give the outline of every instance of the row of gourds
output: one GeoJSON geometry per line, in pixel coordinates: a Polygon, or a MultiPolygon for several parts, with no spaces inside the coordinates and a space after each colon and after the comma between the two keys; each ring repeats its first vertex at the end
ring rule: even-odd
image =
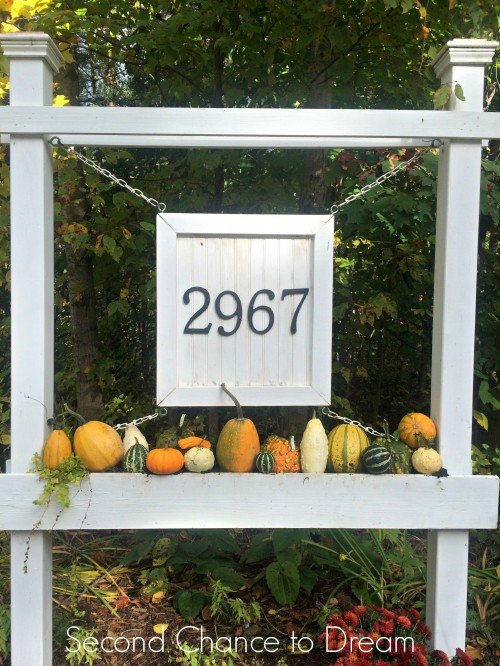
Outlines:
{"type": "Polygon", "coordinates": [[[81,422],[74,432],[73,444],[62,428],[55,426],[43,447],[42,460],[47,468],[56,469],[61,461],[73,453],[78,456],[86,469],[93,472],[105,472],[121,463],[125,472],[149,472],[155,474],[174,474],[184,469],[190,472],[200,473],[212,471],[216,463],[222,471],[240,473],[256,471],[262,473],[322,473],[326,471],[341,473],[365,472],[371,474],[406,474],[414,471],[424,474],[434,474],[442,469],[441,457],[434,447],[437,433],[435,423],[424,414],[412,413],[404,416],[399,425],[396,436],[392,436],[387,432],[370,443],[365,431],[360,426],[343,424],[336,426],[328,435],[316,415],[308,422],[299,446],[295,445],[294,438],[287,439],[276,435],[268,437],[261,448],[257,430],[253,422],[245,417],[237,399],[225,389],[236,404],[237,417],[227,422],[221,432],[213,455],[210,441],[194,435],[176,438],[165,446],[149,450],[148,442],[136,425],[131,424],[126,427],[123,440],[115,429],[106,423],[98,421],[85,422],[81,415],[68,411],[81,422]]]}

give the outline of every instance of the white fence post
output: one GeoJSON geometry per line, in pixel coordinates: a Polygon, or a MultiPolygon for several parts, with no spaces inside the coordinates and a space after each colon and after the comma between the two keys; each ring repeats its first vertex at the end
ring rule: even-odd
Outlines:
{"type": "MultiPolygon", "coordinates": [[[[439,160],[435,268],[431,414],[438,424],[440,450],[449,473],[453,475],[471,474],[471,443],[477,256],[481,159],[481,141],[451,140],[442,148],[439,160]]],[[[433,633],[433,646],[453,655],[457,647],[464,648],[465,639],[467,596],[468,531],[462,530],[429,531],[428,581],[426,619],[433,633]]],[[[447,43],[434,62],[435,71],[442,84],[450,83],[453,90],[458,82],[462,88],[466,101],[461,101],[452,93],[448,110],[481,112],[483,104],[484,66],[491,62],[497,43],[474,39],[456,39],[447,43]]]]}
{"type": "MultiPolygon", "coordinates": [[[[11,387],[12,433],[11,468],[12,473],[27,472],[33,453],[39,452],[47,431],[47,415],[52,416],[53,403],[54,303],[53,206],[52,155],[45,138],[13,135],[10,142],[11,186],[11,259],[12,383],[11,387]]],[[[32,534],[26,574],[23,570],[28,532],[14,532],[11,538],[11,641],[13,666],[45,666],[52,663],[52,564],[51,537],[45,533],[32,534]]],[[[10,64],[10,104],[18,106],[51,106],[53,75],[64,62],[54,42],[44,33],[9,33],[1,36],[0,44],[10,64]]]]}

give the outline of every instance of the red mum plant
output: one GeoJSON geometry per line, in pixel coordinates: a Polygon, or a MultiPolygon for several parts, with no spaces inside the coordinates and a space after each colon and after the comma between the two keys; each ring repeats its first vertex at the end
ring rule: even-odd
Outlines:
{"type": "Polygon", "coordinates": [[[443,651],[429,651],[427,644],[431,636],[430,628],[421,620],[420,612],[414,608],[390,610],[373,606],[367,607],[358,605],[340,615],[333,615],[328,618],[325,630],[318,637],[318,646],[332,655],[332,664],[339,666],[381,666],[385,664],[396,666],[472,666],[472,660],[459,648],[451,661],[443,651]]]}

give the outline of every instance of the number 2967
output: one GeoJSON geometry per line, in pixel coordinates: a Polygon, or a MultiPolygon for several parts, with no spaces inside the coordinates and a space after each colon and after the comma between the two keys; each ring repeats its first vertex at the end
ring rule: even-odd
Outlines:
{"type": "MultiPolygon", "coordinates": [[[[214,303],[215,313],[220,320],[228,322],[234,320],[233,325],[226,328],[222,325],[218,326],[217,331],[219,335],[227,337],[235,334],[241,326],[243,319],[243,305],[240,297],[234,291],[226,290],[218,294],[214,303]]],[[[269,305],[255,305],[257,299],[260,295],[267,297],[269,301],[273,301],[277,295],[272,290],[266,289],[260,289],[253,294],[246,309],[246,320],[251,331],[258,335],[264,335],[272,329],[275,321],[275,313],[269,305]],[[267,317],[267,322],[264,328],[256,328],[254,317],[259,311],[267,317]]],[[[194,327],[195,322],[210,307],[211,297],[209,291],[201,286],[194,286],[185,291],[182,298],[184,305],[190,304],[191,295],[197,292],[201,294],[204,300],[202,306],[189,318],[182,333],[190,335],[208,335],[212,327],[212,322],[203,327],[194,327]]],[[[283,289],[281,293],[281,301],[288,297],[301,296],[292,314],[290,324],[290,335],[297,334],[297,322],[300,311],[309,293],[310,288],[296,288],[294,289],[283,289]]]]}

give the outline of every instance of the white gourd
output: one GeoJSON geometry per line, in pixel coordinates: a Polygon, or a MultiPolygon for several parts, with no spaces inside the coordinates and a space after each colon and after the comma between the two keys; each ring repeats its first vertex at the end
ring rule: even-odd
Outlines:
{"type": "Polygon", "coordinates": [[[328,438],[325,430],[320,420],[314,416],[307,424],[302,439],[300,447],[301,468],[303,473],[323,473],[326,469],[328,458],[328,438]]]}
{"type": "Polygon", "coordinates": [[[123,435],[124,455],[134,444],[138,443],[143,446],[147,450],[149,450],[149,445],[146,439],[137,426],[131,424],[126,426],[124,436],[123,435]]]}
{"type": "Polygon", "coordinates": [[[415,470],[420,474],[431,475],[439,471],[442,467],[442,460],[440,454],[435,449],[424,447],[416,449],[412,456],[412,464],[415,470]]]}
{"type": "Polygon", "coordinates": [[[185,468],[190,472],[200,473],[209,471],[214,467],[215,459],[213,452],[209,449],[202,447],[194,447],[185,452],[184,456],[185,468]]]}

